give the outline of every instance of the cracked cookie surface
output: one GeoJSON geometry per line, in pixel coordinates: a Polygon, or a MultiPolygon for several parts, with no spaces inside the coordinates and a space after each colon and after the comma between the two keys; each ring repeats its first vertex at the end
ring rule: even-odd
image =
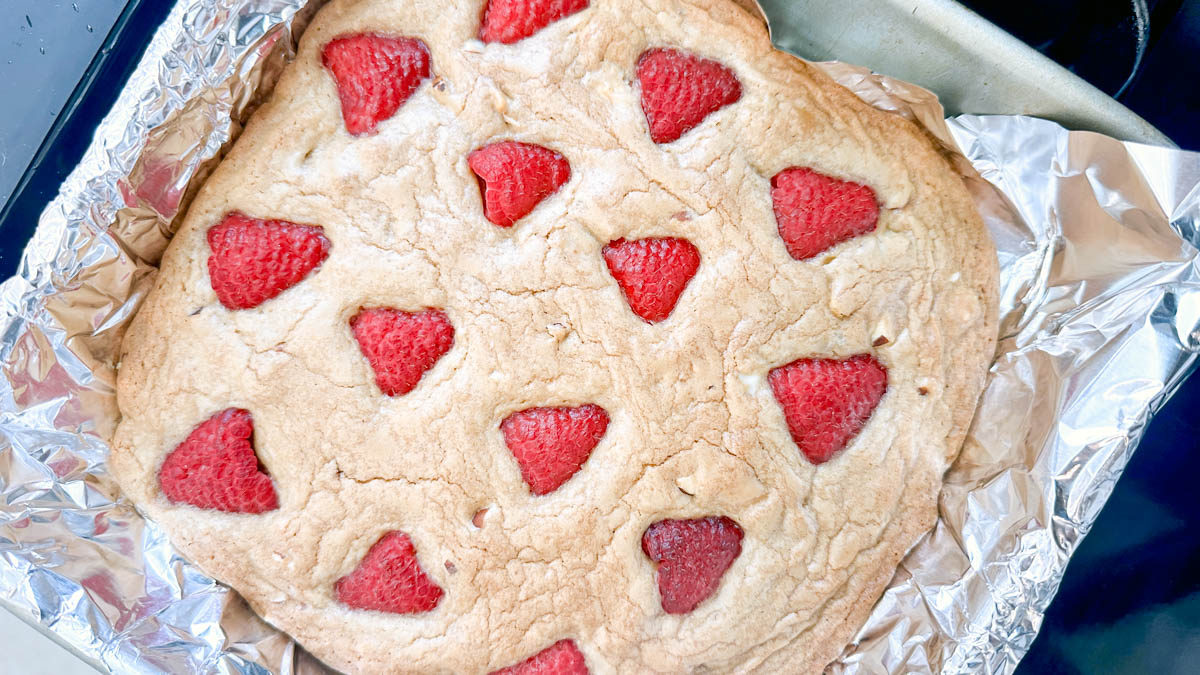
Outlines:
{"type": "Polygon", "coordinates": [[[332,666],[348,672],[490,672],[558,651],[594,672],[818,672],[843,649],[909,548],[933,524],[941,482],[970,422],[995,340],[996,254],[964,188],[949,164],[910,123],[869,108],[807,64],[772,49],[762,23],[730,0],[592,0],[512,43],[479,41],[484,2],[334,0],[317,15],[275,91],[197,195],[123,344],[112,468],[128,497],[164,528],[181,552],[245,596],[257,612],[332,666]],[[159,484],[164,459],[208,419],[229,408],[251,412],[257,461],[273,483],[278,504],[260,514],[232,513],[169,500],[159,484]],[[865,353],[886,373],[886,391],[830,459],[816,464],[800,451],[768,376],[800,359],[850,360],[865,353]],[[329,243],[326,257],[276,294],[244,310],[223,305],[211,281],[209,231],[232,215],[318,227],[329,243]],[[814,256],[790,253],[772,198],[773,178],[795,167],[870,188],[879,209],[873,229],[855,225],[814,256]],[[428,51],[428,77],[368,108],[372,120],[350,130],[323,48],[340,37],[366,34],[416,40],[428,51]],[[637,78],[640,56],[657,49],[678,50],[733,73],[741,89],[668,142],[653,139],[637,78]],[[654,560],[643,549],[643,536],[657,522],[729,518],[739,531],[738,549],[688,611],[665,612],[654,560]],[[666,306],[639,314],[603,254],[613,242],[670,239],[690,243],[700,260],[666,306]],[[490,220],[471,153],[509,140],[548,149],[569,163],[501,222],[490,220]],[[442,316],[454,332],[424,351],[418,374],[389,389],[351,325],[359,313],[385,311],[395,316],[442,316]],[[534,409],[587,410],[602,409],[606,422],[585,429],[569,464],[543,483],[530,478],[531,455],[507,445],[502,422],[534,409]],[[339,602],[338,581],[354,577],[383,540],[404,542],[404,563],[432,601],[381,603],[420,611],[375,611],[339,602]]]}

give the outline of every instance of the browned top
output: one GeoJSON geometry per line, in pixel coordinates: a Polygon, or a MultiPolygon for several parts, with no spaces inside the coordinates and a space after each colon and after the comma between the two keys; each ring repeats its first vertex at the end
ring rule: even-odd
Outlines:
{"type": "Polygon", "coordinates": [[[181,551],[243,594],[259,613],[334,667],[353,672],[484,672],[514,663],[564,637],[575,640],[593,672],[817,671],[842,650],[908,549],[936,518],[936,493],[969,423],[994,344],[996,261],[992,247],[960,179],[911,124],[870,108],[805,63],[772,49],[761,22],[730,0],[603,0],[510,47],[476,41],[481,0],[334,0],[307,29],[296,62],[197,197],[125,342],[112,466],[128,496],[164,527],[181,551]],[[844,356],[870,351],[889,369],[889,389],[864,431],[835,459],[815,468],[797,452],[764,377],[770,368],[802,356],[844,356]],[[232,405],[253,411],[257,453],[277,484],[281,507],[263,516],[229,515],[169,504],[158,491],[156,472],[165,454],[210,414],[232,405]],[[323,225],[333,252],[315,275],[258,308],[233,312],[221,307],[207,281],[205,232],[228,211],[323,225]],[[418,37],[430,45],[433,75],[374,137],[352,138],[342,125],[334,83],[319,62],[322,45],[338,35],[364,30],[418,37]],[[769,177],[791,165],[871,185],[883,206],[878,229],[807,262],[790,259],[775,229],[769,177]],[[742,550],[714,596],[688,615],[665,615],[639,537],[654,520],[728,514],[746,531],[742,550]],[[653,45],[681,48],[726,64],[742,82],[743,97],[671,145],[650,142],[633,79],[635,59],[653,45]],[[531,497],[499,433],[498,421],[522,407],[589,403],[605,407],[612,424],[582,471],[551,495],[531,497]],[[406,397],[382,397],[347,325],[363,305],[443,308],[456,326],[455,346],[406,397]],[[522,140],[557,149],[572,161],[571,181],[510,230],[485,221],[467,153],[497,138],[522,140]],[[702,251],[702,264],[669,320],[650,326],[631,314],[599,253],[610,239],[685,236],[702,251]],[[335,602],[331,587],[390,529],[410,534],[424,570],[447,592],[435,611],[410,617],[351,610],[335,602]]]}

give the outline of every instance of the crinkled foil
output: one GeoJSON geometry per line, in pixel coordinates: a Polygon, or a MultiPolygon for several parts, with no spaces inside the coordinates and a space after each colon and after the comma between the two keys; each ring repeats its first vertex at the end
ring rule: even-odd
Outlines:
{"type": "MultiPolygon", "coordinates": [[[[1126,143],[1023,116],[959,117],[946,122],[935,98],[922,89],[842,64],[821,64],[833,77],[872,104],[915,119],[955,157],[996,241],[1001,265],[1001,343],[963,454],[948,473],[935,529],[910,552],[862,630],[831,669],[836,672],[1010,672],[1030,645],[1073,550],[1092,524],[1152,416],[1191,370],[1200,339],[1200,154],[1126,143]]],[[[0,603],[102,670],[120,673],[319,673],[325,670],[288,638],[256,618],[239,598],[177,555],[163,534],[123,500],[106,470],[106,439],[115,422],[114,359],[124,327],[144,296],[181,207],[270,86],[319,0],[180,0],[156,35],[80,163],[41,218],[17,276],[0,285],[0,603]]]]}

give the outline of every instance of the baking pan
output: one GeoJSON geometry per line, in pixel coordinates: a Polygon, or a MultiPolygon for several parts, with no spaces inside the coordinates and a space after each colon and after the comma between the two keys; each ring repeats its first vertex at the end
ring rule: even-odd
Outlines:
{"type": "Polygon", "coordinates": [[[962,113],[983,114],[1022,114],[1051,119],[1071,129],[1095,131],[1123,140],[1175,147],[1168,137],[1116,100],[954,0],[760,0],[769,18],[776,45],[808,60],[837,60],[866,66],[879,72],[920,85],[937,94],[949,115],[962,113]]]}
{"type": "Polygon", "coordinates": [[[22,252],[33,233],[41,213],[67,176],[77,165],[91,142],[97,125],[112,107],[154,33],[166,18],[174,3],[161,0],[127,0],[101,45],[77,83],[0,211],[0,280],[16,274],[22,252]]]}
{"type": "MultiPolygon", "coordinates": [[[[1052,118],[1074,127],[1095,130],[1121,138],[1166,144],[1169,140],[1143,120],[1097,90],[957,4],[942,0],[843,0],[836,2],[794,0],[790,2],[764,2],[781,46],[808,58],[856,61],[927,86],[941,94],[949,112],[1027,113],[1052,118]]],[[[104,76],[105,68],[120,70],[134,62],[107,58],[120,47],[128,47],[135,56],[149,33],[138,35],[127,21],[115,27],[112,41],[80,85],[80,96],[72,96],[72,106],[119,89],[116,82],[104,76]]],[[[55,146],[65,127],[57,127],[39,156],[64,159],[55,146]]],[[[150,0],[145,5],[167,6],[150,0]]]]}

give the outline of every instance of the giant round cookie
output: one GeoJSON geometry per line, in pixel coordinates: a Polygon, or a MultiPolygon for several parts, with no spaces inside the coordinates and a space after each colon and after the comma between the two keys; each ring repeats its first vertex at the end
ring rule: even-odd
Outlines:
{"type": "Polygon", "coordinates": [[[197,196],[125,341],[117,388],[122,420],[113,443],[112,468],[129,498],[165,529],[181,552],[244,595],[257,612],[335,668],[350,672],[677,672],[814,672],[838,656],[907,551],[935,520],[937,494],[971,419],[995,340],[996,254],[958,176],[914,125],[868,107],[809,65],[772,49],[763,24],[731,0],[478,0],[334,0],[315,19],[273,94],[197,196]]]}

